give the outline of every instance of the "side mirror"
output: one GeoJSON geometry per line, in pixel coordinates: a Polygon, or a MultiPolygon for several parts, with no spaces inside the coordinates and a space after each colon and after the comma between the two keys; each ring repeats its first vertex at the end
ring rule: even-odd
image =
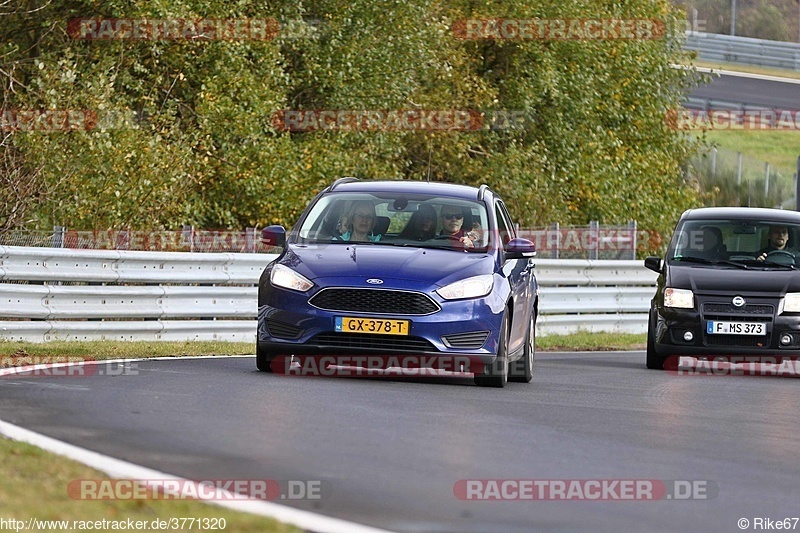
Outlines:
{"type": "Polygon", "coordinates": [[[286,231],[284,227],[279,225],[271,225],[262,229],[261,234],[261,241],[264,245],[281,247],[285,246],[286,240],[286,231]]]}
{"type": "Polygon", "coordinates": [[[655,272],[660,273],[662,269],[662,261],[660,257],[651,256],[646,258],[644,262],[645,267],[655,272]]]}
{"type": "Polygon", "coordinates": [[[522,238],[517,238],[510,240],[506,246],[505,253],[505,259],[519,259],[532,258],[536,256],[535,244],[530,240],[522,238]]]}

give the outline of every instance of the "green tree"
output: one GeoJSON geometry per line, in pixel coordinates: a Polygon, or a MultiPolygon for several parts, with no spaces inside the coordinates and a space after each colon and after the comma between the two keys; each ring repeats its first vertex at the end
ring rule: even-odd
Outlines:
{"type": "Polygon", "coordinates": [[[20,164],[42,175],[47,200],[30,207],[33,227],[57,224],[98,229],[123,226],[176,228],[185,223],[228,228],[275,223],[291,225],[314,194],[339,176],[445,180],[474,184],[487,183],[500,191],[521,224],[639,221],[641,227],[669,230],[680,212],[698,200],[695,191],[683,182],[681,169],[696,147],[685,135],[669,128],[665,119],[691,84],[692,71],[671,67],[687,59],[681,49],[681,31],[670,31],[662,38],[639,40],[464,40],[453,29],[461,20],[490,18],[549,19],[655,19],[669,29],[682,29],[679,15],[666,0],[585,1],[525,0],[519,2],[418,0],[414,2],[362,0],[258,3],[186,0],[171,3],[54,1],[41,5],[20,1],[5,6],[0,66],[6,109],[91,110],[102,119],[94,129],[63,132],[14,132],[5,145],[16,150],[20,164]],[[280,110],[415,110],[469,110],[495,117],[512,112],[528,116],[526,127],[472,131],[283,131],[274,120],[280,110]],[[74,17],[185,19],[275,19],[282,25],[276,40],[83,40],[71,38],[66,21],[74,17]]]}

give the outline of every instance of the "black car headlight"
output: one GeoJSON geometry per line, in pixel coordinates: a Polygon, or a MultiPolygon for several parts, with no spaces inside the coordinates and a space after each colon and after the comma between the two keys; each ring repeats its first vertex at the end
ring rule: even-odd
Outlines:
{"type": "Polygon", "coordinates": [[[685,308],[689,309],[694,308],[694,299],[692,290],[670,288],[666,288],[664,291],[664,303],[665,307],[678,308],[685,308]]]}

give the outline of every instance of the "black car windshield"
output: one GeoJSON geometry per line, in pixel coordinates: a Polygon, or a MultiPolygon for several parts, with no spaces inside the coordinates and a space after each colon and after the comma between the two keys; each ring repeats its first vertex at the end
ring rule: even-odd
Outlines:
{"type": "Polygon", "coordinates": [[[798,263],[798,244],[800,240],[800,225],[777,221],[763,220],[728,220],[685,220],[674,234],[667,255],[668,260],[682,262],[688,265],[711,266],[747,266],[769,268],[794,268],[798,263]]]}
{"type": "Polygon", "coordinates": [[[307,244],[350,244],[355,242],[380,246],[408,246],[476,251],[487,250],[491,233],[486,209],[483,203],[468,200],[423,194],[405,195],[401,194],[337,193],[326,194],[315,203],[294,234],[296,242],[307,244]]]}

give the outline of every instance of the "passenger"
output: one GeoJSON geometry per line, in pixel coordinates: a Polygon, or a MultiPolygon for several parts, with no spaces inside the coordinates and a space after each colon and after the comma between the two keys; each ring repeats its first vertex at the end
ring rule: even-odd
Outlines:
{"type": "Polygon", "coordinates": [[[422,203],[412,215],[409,221],[398,237],[402,239],[414,241],[425,241],[433,238],[436,234],[436,213],[433,207],[422,203]]]}
{"type": "Polygon", "coordinates": [[[353,203],[347,215],[345,224],[348,229],[334,240],[358,242],[376,242],[380,240],[381,236],[372,234],[376,219],[376,215],[374,206],[370,201],[364,200],[358,200],[353,203]]]}
{"type": "Polygon", "coordinates": [[[724,259],[726,248],[723,243],[722,234],[719,228],[710,226],[703,226],[700,232],[692,231],[692,242],[690,242],[690,250],[689,256],[712,260],[724,259]]]}

